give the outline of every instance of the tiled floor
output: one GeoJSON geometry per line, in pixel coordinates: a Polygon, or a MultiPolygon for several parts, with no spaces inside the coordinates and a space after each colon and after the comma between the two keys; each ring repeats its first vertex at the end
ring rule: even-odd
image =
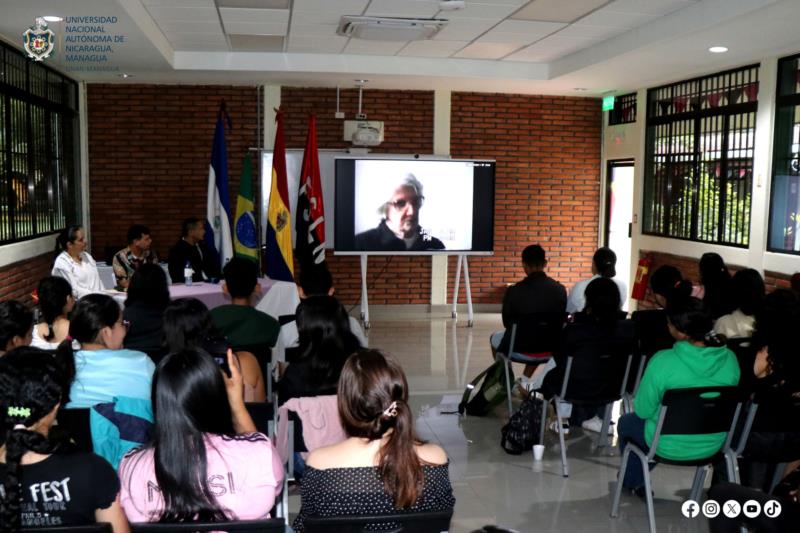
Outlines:
{"type": "MultiPolygon", "coordinates": [[[[417,428],[422,437],[441,444],[451,459],[450,475],[457,500],[451,531],[456,533],[469,532],[488,524],[496,524],[523,532],[545,531],[614,532],[638,532],[647,530],[646,505],[636,497],[623,496],[619,519],[609,518],[611,495],[619,463],[617,448],[596,449],[597,435],[573,428],[567,442],[570,478],[562,477],[557,435],[550,433],[547,438],[544,460],[536,464],[530,454],[519,456],[508,455],[499,447],[500,429],[507,417],[504,406],[486,418],[462,418],[452,412],[465,384],[490,363],[489,334],[501,327],[499,314],[476,314],[474,327],[467,328],[465,321],[429,317],[373,318],[369,338],[370,346],[390,352],[401,361],[409,379],[413,405],[418,411],[417,428]]],[[[688,495],[693,473],[691,469],[660,466],[653,473],[657,525],[660,532],[704,532],[708,529],[704,518],[687,519],[681,515],[680,504],[688,495]]],[[[293,497],[290,509],[296,512],[300,499],[293,497]]]]}

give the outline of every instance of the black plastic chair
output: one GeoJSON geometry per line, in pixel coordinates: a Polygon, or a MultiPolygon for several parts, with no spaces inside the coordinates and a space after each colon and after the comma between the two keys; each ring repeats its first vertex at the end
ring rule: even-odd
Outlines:
{"type": "Polygon", "coordinates": [[[310,533],[359,533],[371,531],[375,531],[377,525],[389,526],[392,528],[378,529],[383,532],[398,533],[402,532],[425,533],[443,533],[449,530],[453,510],[446,511],[411,513],[401,514],[362,516],[315,517],[307,517],[304,522],[305,532],[310,533]]]}
{"type": "Polygon", "coordinates": [[[131,523],[131,533],[156,533],[179,532],[201,532],[214,531],[248,533],[253,533],[284,532],[286,524],[283,519],[273,518],[274,519],[210,522],[164,523],[131,523]]]}
{"type": "MultiPolygon", "coordinates": [[[[608,442],[608,429],[610,425],[613,404],[622,398],[630,371],[635,343],[630,321],[619,321],[612,335],[597,338],[581,332],[579,328],[591,328],[588,332],[597,332],[596,326],[585,324],[568,325],[565,331],[564,345],[561,349],[565,351],[566,356],[560,385],[553,396],[545,400],[542,413],[546,413],[546,402],[552,402],[556,413],[557,427],[562,429],[563,423],[558,407],[560,402],[588,405],[605,405],[605,409],[598,447],[605,447],[608,442]]],[[[559,430],[562,466],[562,475],[567,478],[569,473],[564,432],[559,430]]],[[[544,442],[544,434],[546,417],[543,416],[540,431],[540,442],[544,442]]],[[[562,372],[558,368],[550,372],[562,372]]],[[[548,389],[546,380],[544,390],[548,389]]]]}
{"type": "Polygon", "coordinates": [[[57,424],[53,429],[57,433],[62,432],[67,436],[74,446],[74,451],[85,452],[92,452],[93,448],[90,425],[90,408],[61,408],[58,412],[56,418],[57,424]]]}
{"type": "Polygon", "coordinates": [[[730,446],[744,401],[744,392],[737,386],[718,386],[666,390],[662,399],[657,423],[649,451],[647,453],[634,443],[628,442],[624,450],[611,510],[611,517],[617,517],[622,489],[622,481],[625,476],[629,455],[632,453],[638,456],[641,462],[645,483],[645,492],[650,529],[651,533],[656,532],[649,463],[661,463],[676,466],[696,467],[695,475],[689,499],[699,501],[707,473],[712,464],[721,459],[725,461],[728,480],[734,482],[737,476],[738,464],[735,452],[730,446]],[[727,432],[727,437],[720,450],[712,455],[694,460],[679,461],[663,458],[657,454],[659,439],[665,435],[699,435],[727,432]]]}
{"type": "Polygon", "coordinates": [[[245,405],[247,410],[251,417],[258,431],[272,438],[272,429],[269,424],[275,422],[275,413],[274,404],[269,402],[247,402],[245,405]]]}
{"type": "Polygon", "coordinates": [[[28,531],[38,533],[112,533],[112,529],[111,524],[102,522],[104,523],[99,523],[76,526],[60,526],[46,527],[22,528],[21,531],[28,531]]]}
{"type": "Polygon", "coordinates": [[[511,363],[519,363],[527,365],[543,363],[550,359],[559,345],[561,338],[561,333],[568,315],[562,311],[557,313],[536,313],[520,316],[506,333],[497,350],[496,355],[505,362],[505,378],[509,418],[512,414],[511,387],[511,363]]]}

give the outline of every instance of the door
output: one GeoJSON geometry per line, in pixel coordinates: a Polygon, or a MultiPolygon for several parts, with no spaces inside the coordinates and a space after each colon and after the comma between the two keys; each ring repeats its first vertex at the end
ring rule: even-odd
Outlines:
{"type": "MultiPolygon", "coordinates": [[[[625,282],[628,287],[628,294],[630,294],[631,272],[631,239],[633,208],[634,164],[632,160],[608,161],[606,200],[606,224],[604,244],[613,250],[617,256],[617,277],[625,282]]],[[[627,309],[626,302],[623,302],[623,308],[627,309]]]]}

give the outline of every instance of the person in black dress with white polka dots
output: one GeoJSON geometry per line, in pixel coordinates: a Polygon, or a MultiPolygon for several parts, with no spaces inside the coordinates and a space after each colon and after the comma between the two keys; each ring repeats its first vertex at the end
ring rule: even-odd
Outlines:
{"type": "MultiPolygon", "coordinates": [[[[324,517],[390,514],[400,512],[432,512],[452,509],[455,503],[448,473],[448,459],[442,447],[421,441],[414,432],[413,415],[408,404],[408,386],[404,371],[394,359],[376,350],[365,350],[354,353],[345,364],[338,384],[338,404],[341,420],[349,438],[339,444],[315,450],[309,455],[301,486],[301,509],[292,526],[296,532],[304,532],[304,521],[307,516],[324,517]]],[[[392,524],[376,524],[376,529],[391,528],[392,524]]]]}

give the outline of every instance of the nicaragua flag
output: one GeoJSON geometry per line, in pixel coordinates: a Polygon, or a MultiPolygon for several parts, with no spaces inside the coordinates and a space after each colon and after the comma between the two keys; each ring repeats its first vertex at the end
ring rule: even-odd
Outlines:
{"type": "Polygon", "coordinates": [[[294,281],[291,221],[289,203],[285,155],[285,147],[282,112],[276,109],[276,117],[277,127],[273,155],[273,161],[271,187],[267,217],[268,222],[266,230],[266,273],[268,277],[275,280],[294,281]]]}
{"type": "Polygon", "coordinates": [[[230,214],[231,212],[228,188],[227,153],[225,139],[225,130],[223,120],[223,114],[230,126],[230,121],[223,100],[218,113],[212,149],[211,162],[209,168],[205,242],[209,250],[216,254],[221,268],[233,257],[230,214]]]}
{"type": "Polygon", "coordinates": [[[325,259],[325,235],[324,208],[317,146],[316,123],[315,115],[311,114],[309,118],[309,125],[299,184],[295,229],[297,233],[296,248],[301,269],[305,267],[323,263],[325,259]]]}
{"type": "Polygon", "coordinates": [[[248,152],[243,161],[234,225],[234,250],[236,256],[246,258],[258,262],[257,237],[254,209],[254,200],[252,182],[252,163],[251,156],[248,152]]]}

